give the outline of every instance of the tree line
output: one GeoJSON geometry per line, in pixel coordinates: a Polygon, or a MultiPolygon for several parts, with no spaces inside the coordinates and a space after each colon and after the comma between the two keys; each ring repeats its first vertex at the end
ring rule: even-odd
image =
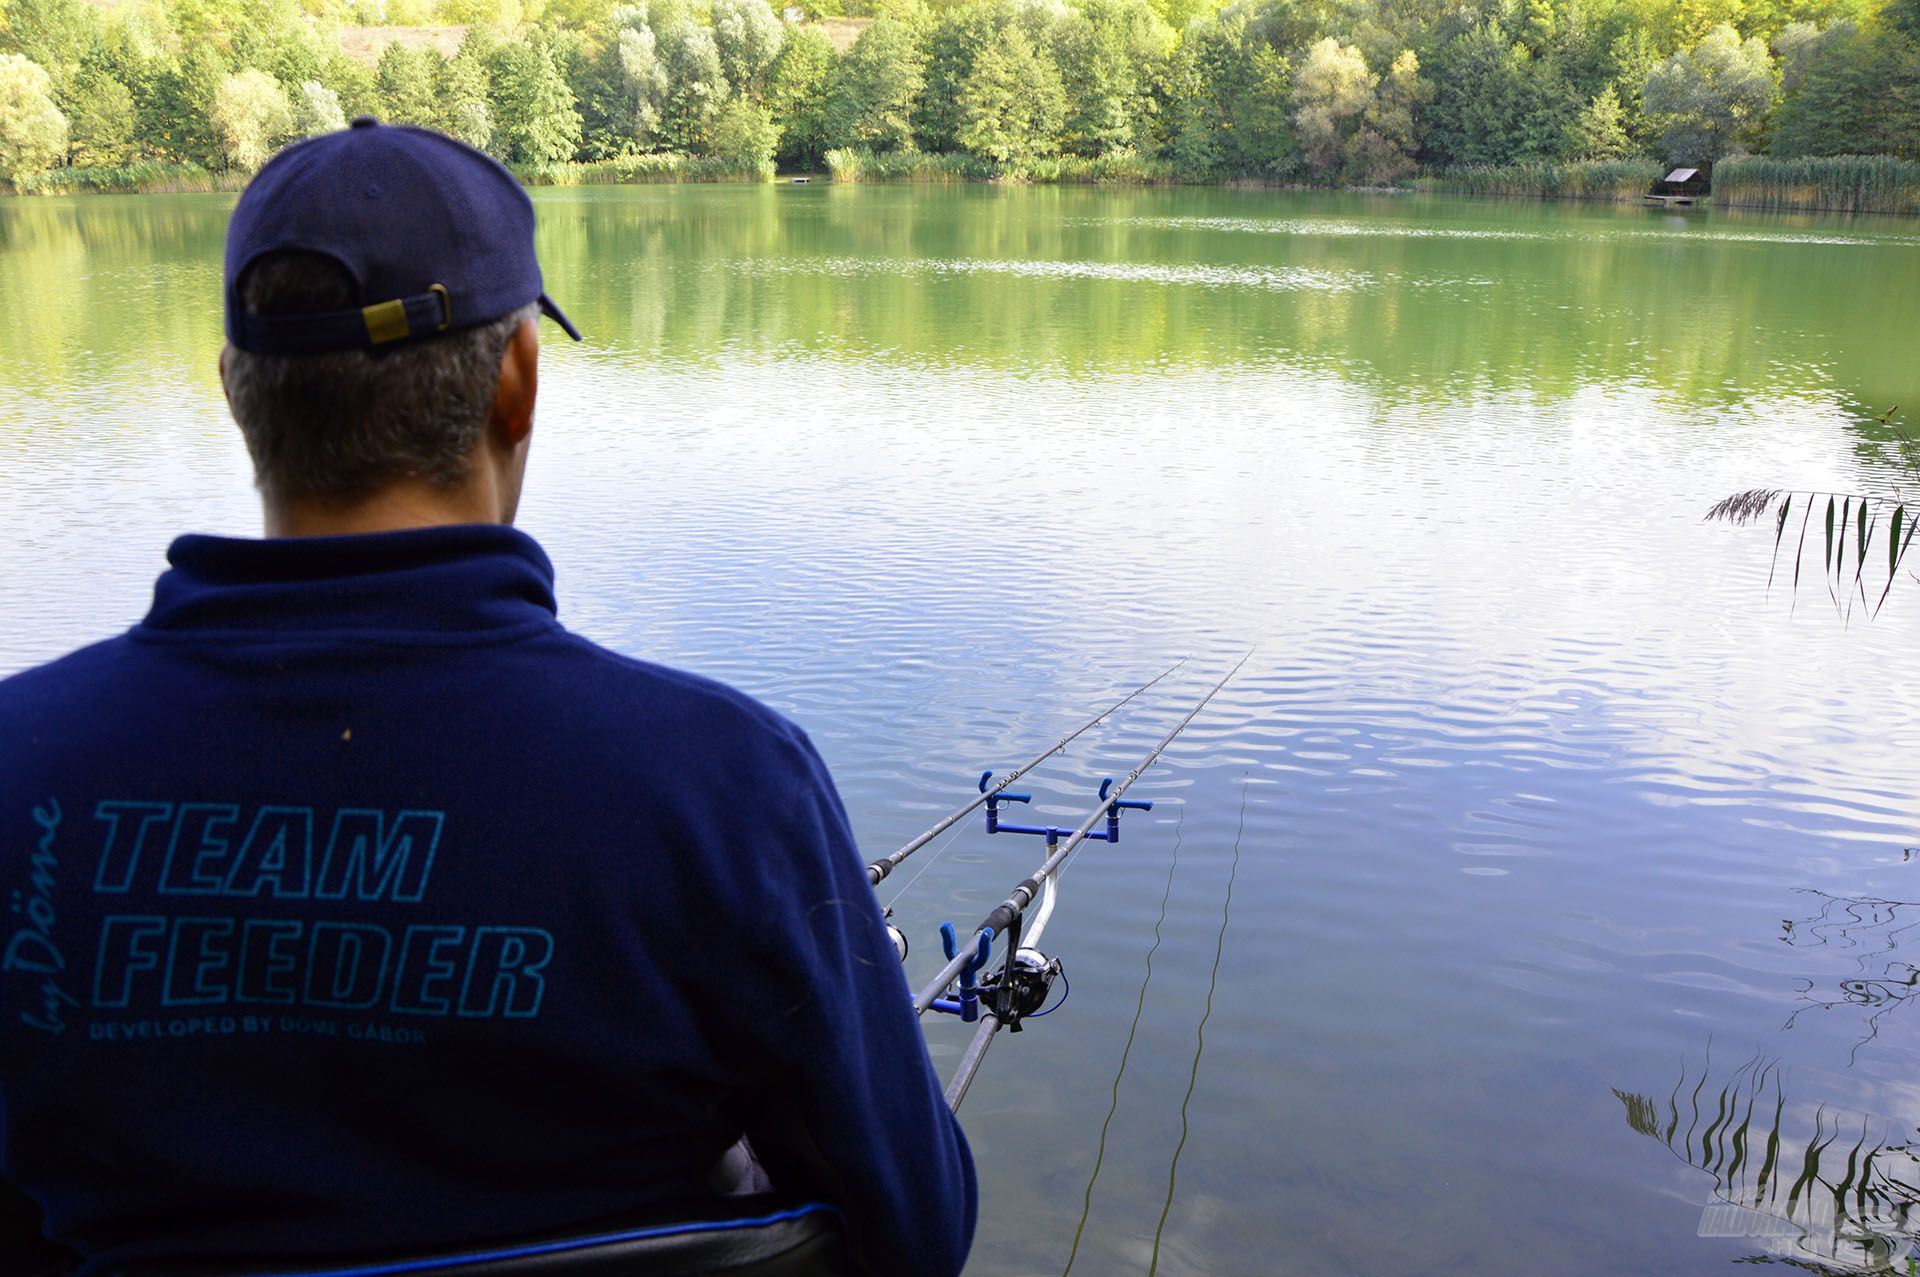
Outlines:
{"type": "Polygon", "coordinates": [[[184,165],[245,174],[286,141],[339,127],[360,112],[440,128],[521,167],[687,155],[747,173],[817,168],[833,147],[868,155],[961,153],[996,173],[1066,156],[1198,181],[1255,178],[1386,184],[1441,166],[1652,159],[1700,164],[1739,154],[1920,156],[1920,0],[1230,0],[870,0],[859,36],[842,52],[816,20],[841,8],[837,0],[776,12],[766,0],[137,0],[107,8],[80,0],[0,0],[0,177],[16,182],[58,166],[184,165]],[[381,24],[441,27],[457,48],[394,38],[370,65],[344,51],[342,30],[381,24]]]}

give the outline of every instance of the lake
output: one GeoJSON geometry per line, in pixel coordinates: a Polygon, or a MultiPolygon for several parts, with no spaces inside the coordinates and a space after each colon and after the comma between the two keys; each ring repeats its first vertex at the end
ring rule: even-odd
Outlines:
{"type": "MultiPolygon", "coordinates": [[[[1906,479],[1875,416],[1920,417],[1920,223],[1255,191],[811,186],[544,189],[536,192],[549,290],[589,337],[577,347],[546,325],[541,408],[521,521],[557,561],[562,620],[611,648],[730,679],[801,722],[835,769],[864,851],[877,856],[1180,656],[1181,669],[1023,783],[1041,820],[1072,824],[1244,652],[1247,667],[1128,795],[1155,803],[1072,860],[1046,940],[1072,981],[1064,1009],[996,1042],[963,1109],[984,1184],[975,1273],[1715,1274],[1740,1257],[1901,1271],[1920,1234],[1895,1208],[1920,1196],[1920,857],[1920,583],[1903,573],[1877,618],[1831,600],[1817,569],[1768,581],[1773,528],[1702,523],[1716,499],[1758,485],[1891,493],[1906,479]]],[[[0,201],[0,518],[0,674],[134,622],[176,531],[255,532],[248,464],[217,385],[221,242],[230,196],[0,201]]],[[[985,835],[977,817],[879,889],[912,939],[915,983],[939,967],[938,923],[973,924],[1042,858],[1038,839],[985,835]]],[[[970,1032],[944,1017],[927,1034],[944,1075],[970,1032]]]]}

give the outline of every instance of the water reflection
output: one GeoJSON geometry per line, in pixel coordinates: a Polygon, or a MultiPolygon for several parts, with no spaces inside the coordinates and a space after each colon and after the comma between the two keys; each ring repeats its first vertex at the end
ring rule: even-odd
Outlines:
{"type": "Polygon", "coordinates": [[[1848,953],[1856,959],[1856,972],[1835,982],[1801,981],[1800,1004],[1785,1025],[1791,1029],[1809,1010],[1858,1012],[1864,1028],[1850,1058],[1857,1059],[1860,1049],[1878,1037],[1883,1018],[1920,996],[1920,967],[1898,956],[1899,947],[1920,929],[1919,903],[1862,896],[1840,896],[1812,888],[1799,888],[1800,893],[1818,902],[1815,912],[1804,918],[1783,920],[1781,941],[1796,948],[1823,948],[1848,953]]]}
{"type": "MultiPolygon", "coordinates": [[[[1104,373],[1278,365],[1346,378],[1399,405],[1518,389],[1548,401],[1607,386],[1702,408],[1742,404],[1764,395],[1828,402],[1861,419],[1913,394],[1887,377],[1908,358],[1895,301],[1920,287],[1920,259],[1911,222],[1821,234],[1721,214],[1668,227],[1639,210],[1212,191],[975,189],[676,187],[540,190],[540,248],[550,284],[601,349],[704,364],[727,356],[806,353],[904,364],[1104,373]]],[[[218,341],[218,258],[229,196],[9,200],[0,209],[0,305],[36,319],[0,357],[0,385],[28,394],[84,381],[91,369],[74,352],[143,360],[180,356],[202,369],[218,341]],[[77,305],[74,280],[85,280],[92,304],[77,305]]]]}
{"type": "Polygon", "coordinates": [[[1615,1089],[1631,1129],[1664,1145],[1674,1156],[1711,1177],[1711,1198],[1702,1215],[1701,1238],[1749,1238],[1758,1251],[1738,1263],[1782,1262],[1822,1273],[1905,1273],[1905,1260],[1920,1242],[1920,1155],[1913,1140],[1874,1118],[1817,1105],[1807,1114],[1804,1097],[1789,1101],[1789,1071],[1782,1061],[1756,1053],[1729,1072],[1717,1073],[1710,1052],[1696,1070],[1683,1059],[1678,1078],[1665,1098],[1615,1089]]]}

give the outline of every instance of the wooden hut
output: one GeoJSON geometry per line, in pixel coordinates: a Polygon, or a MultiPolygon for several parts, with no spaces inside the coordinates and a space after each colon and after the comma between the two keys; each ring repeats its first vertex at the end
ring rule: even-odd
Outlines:
{"type": "Polygon", "coordinates": [[[1705,199],[1710,191],[1710,178],[1707,170],[1693,167],[1677,167],[1656,184],[1646,197],[1647,203],[1664,206],[1693,205],[1705,199]]]}

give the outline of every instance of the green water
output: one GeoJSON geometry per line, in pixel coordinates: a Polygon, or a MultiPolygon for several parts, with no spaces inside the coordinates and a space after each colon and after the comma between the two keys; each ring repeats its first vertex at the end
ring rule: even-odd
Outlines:
{"type": "MultiPolygon", "coordinates": [[[[537,190],[548,289],[589,336],[575,347],[548,325],[525,525],[556,558],[563,619],[604,644],[733,680],[802,722],[833,765],[864,849],[877,855],[1178,654],[1187,670],[1034,777],[1037,814],[1075,818],[1244,650],[1247,669],[1133,792],[1157,805],[1072,864],[1048,938],[1073,980],[1068,1005],[994,1048],[964,1110],[983,1174],[978,1273],[1714,1273],[1741,1259],[1885,1272],[1915,1240],[1895,1209],[1920,1185],[1920,1013],[1910,1009],[1920,884],[1920,685],[1914,678],[1920,582],[1902,576],[1878,619],[1845,615],[1818,583],[1767,585],[1770,530],[1701,524],[1713,500],[1763,483],[1888,493],[1908,481],[1875,414],[1920,415],[1920,223],[1235,191],[813,187],[537,190]],[[1765,1208],[1730,1231],[1706,1207],[1752,1199],[1765,1208]]],[[[0,559],[0,674],[43,660],[136,619],[173,532],[252,532],[258,518],[215,374],[224,196],[14,200],[0,204],[0,559]]],[[[939,921],[974,922],[1039,862],[1037,845],[968,828],[882,887],[914,941],[911,978],[937,967],[939,921]]],[[[927,1036],[944,1074],[967,1034],[943,1020],[927,1036]]]]}

